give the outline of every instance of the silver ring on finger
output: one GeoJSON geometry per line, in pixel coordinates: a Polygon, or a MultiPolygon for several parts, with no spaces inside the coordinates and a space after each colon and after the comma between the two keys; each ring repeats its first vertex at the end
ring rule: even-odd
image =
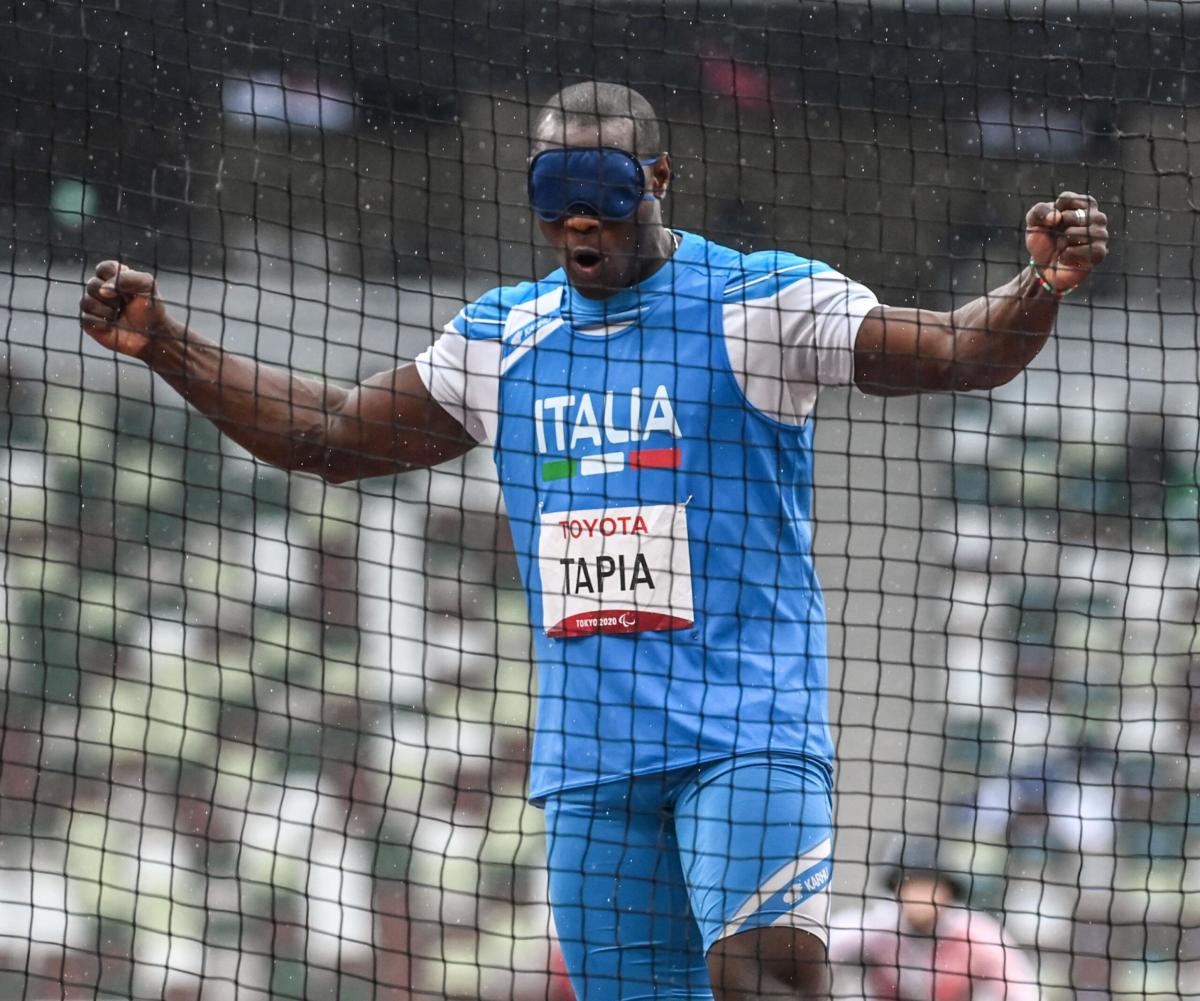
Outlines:
{"type": "Polygon", "coordinates": [[[1077,225],[1082,226],[1086,225],[1087,219],[1087,212],[1081,208],[1077,208],[1075,211],[1077,225]]]}

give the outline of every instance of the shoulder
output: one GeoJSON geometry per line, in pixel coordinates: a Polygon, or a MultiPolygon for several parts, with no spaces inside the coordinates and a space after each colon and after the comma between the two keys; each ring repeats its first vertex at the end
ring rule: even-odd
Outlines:
{"type": "Polygon", "coordinates": [[[469,340],[501,340],[507,333],[511,333],[513,325],[530,314],[540,315],[549,310],[551,299],[556,309],[563,293],[563,282],[556,273],[540,281],[498,287],[490,290],[462,308],[458,314],[446,325],[446,331],[459,334],[469,340]]]}
{"type": "Polygon", "coordinates": [[[697,272],[716,277],[724,276],[724,298],[727,305],[748,302],[778,294],[783,290],[820,276],[831,276],[846,282],[846,279],[827,263],[783,250],[770,250],[744,253],[692,234],[684,233],[688,262],[697,272]]]}
{"type": "Polygon", "coordinates": [[[724,291],[725,304],[743,303],[776,296],[785,290],[798,286],[821,275],[842,277],[825,262],[808,259],[786,251],[765,251],[744,255],[738,254],[729,262],[724,291]]]}

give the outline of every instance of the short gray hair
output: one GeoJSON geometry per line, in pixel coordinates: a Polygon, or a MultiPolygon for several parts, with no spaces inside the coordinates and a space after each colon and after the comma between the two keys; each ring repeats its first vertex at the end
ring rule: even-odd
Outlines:
{"type": "Polygon", "coordinates": [[[578,123],[595,123],[605,120],[624,119],[633,124],[635,149],[631,151],[640,157],[648,157],[663,152],[660,143],[660,128],[657,116],[650,102],[636,90],[620,84],[598,81],[586,81],[563,88],[544,104],[536,119],[535,134],[540,133],[547,123],[555,117],[562,116],[564,127],[578,123]]]}

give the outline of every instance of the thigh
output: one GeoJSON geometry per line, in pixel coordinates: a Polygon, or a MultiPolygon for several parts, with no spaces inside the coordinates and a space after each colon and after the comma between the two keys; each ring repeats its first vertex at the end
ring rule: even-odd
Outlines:
{"type": "Polygon", "coordinates": [[[708,965],[715,998],[720,1001],[829,1001],[829,973],[825,943],[814,934],[798,928],[781,926],[756,928],[718,940],[708,952],[708,965]]]}
{"type": "Polygon", "coordinates": [[[832,780],[827,766],[801,755],[741,755],[701,769],[681,793],[675,804],[675,827],[694,914],[702,932],[706,952],[718,941],[764,929],[792,929],[817,938],[824,947],[828,940],[829,891],[832,874],[832,780]]]}
{"type": "Polygon", "coordinates": [[[644,795],[644,787],[653,780],[636,780],[580,791],[575,789],[550,798],[546,803],[547,845],[551,905],[566,965],[579,1001],[639,1001],[670,997],[682,1001],[711,1001],[712,996],[701,937],[693,919],[674,834],[668,817],[652,797],[644,795]]]}

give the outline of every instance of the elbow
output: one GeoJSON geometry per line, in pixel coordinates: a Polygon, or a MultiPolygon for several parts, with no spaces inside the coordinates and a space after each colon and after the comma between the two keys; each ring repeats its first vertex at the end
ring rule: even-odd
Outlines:
{"type": "Polygon", "coordinates": [[[293,440],[293,446],[287,468],[291,472],[298,472],[317,477],[326,483],[341,484],[357,478],[353,454],[337,446],[333,439],[333,430],[327,420],[314,419],[298,430],[293,440]]]}
{"type": "Polygon", "coordinates": [[[999,388],[1011,382],[1024,370],[1023,366],[989,364],[973,366],[967,370],[955,374],[951,388],[955,391],[988,391],[999,388]]]}
{"type": "Polygon", "coordinates": [[[331,449],[323,449],[312,457],[312,461],[297,466],[298,470],[318,477],[327,484],[340,485],[363,477],[362,463],[352,454],[340,453],[331,449]]]}
{"type": "Polygon", "coordinates": [[[1024,367],[1015,367],[994,372],[986,388],[991,389],[996,389],[1008,384],[1013,381],[1024,371],[1024,367]]]}
{"type": "Polygon", "coordinates": [[[287,463],[279,463],[279,467],[290,473],[298,473],[317,478],[329,484],[341,484],[356,478],[355,474],[337,461],[333,456],[323,450],[305,450],[303,451],[294,451],[287,463]]]}
{"type": "Polygon", "coordinates": [[[328,466],[320,470],[311,470],[317,475],[326,483],[333,485],[338,485],[353,481],[358,478],[357,475],[341,469],[337,469],[328,466]]]}

